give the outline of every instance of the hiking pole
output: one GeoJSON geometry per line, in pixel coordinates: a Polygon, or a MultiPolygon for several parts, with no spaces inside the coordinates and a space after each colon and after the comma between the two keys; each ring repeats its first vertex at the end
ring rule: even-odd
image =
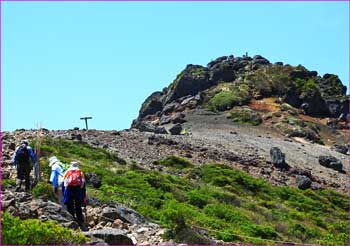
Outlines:
{"type": "Polygon", "coordinates": [[[41,135],[42,131],[41,124],[38,124],[37,129],[37,135],[36,148],[37,162],[34,168],[35,168],[34,172],[36,180],[39,181],[41,180],[40,169],[39,160],[40,162],[41,148],[40,150],[41,142],[41,135]]]}

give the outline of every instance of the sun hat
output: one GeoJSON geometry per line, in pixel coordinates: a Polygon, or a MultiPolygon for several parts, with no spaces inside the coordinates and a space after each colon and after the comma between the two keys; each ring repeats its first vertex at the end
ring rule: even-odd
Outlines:
{"type": "Polygon", "coordinates": [[[59,161],[57,157],[55,156],[53,156],[49,158],[49,165],[50,167],[54,164],[59,161]]]}
{"type": "Polygon", "coordinates": [[[71,167],[78,167],[79,163],[77,161],[73,161],[70,163],[71,167]]]}

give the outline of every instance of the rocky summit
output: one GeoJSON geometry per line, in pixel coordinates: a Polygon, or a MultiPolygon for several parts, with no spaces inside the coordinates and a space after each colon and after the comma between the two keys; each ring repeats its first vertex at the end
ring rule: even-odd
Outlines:
{"type": "MultiPolygon", "coordinates": [[[[132,129],[137,129],[142,132],[150,132],[156,134],[155,139],[175,139],[186,146],[180,155],[189,157],[197,163],[219,162],[242,168],[255,175],[270,179],[270,182],[290,185],[295,182],[286,177],[287,172],[281,172],[282,168],[276,169],[280,172],[275,176],[272,171],[270,161],[274,162],[274,156],[270,153],[277,147],[286,160],[279,164],[273,164],[277,168],[281,166],[309,171],[321,186],[327,186],[346,191],[346,179],[348,149],[346,133],[349,128],[349,98],[346,94],[346,88],[336,74],[326,74],[321,76],[315,71],[310,71],[301,65],[293,66],[279,62],[272,63],[261,55],[237,57],[232,55],[220,57],[210,62],[205,66],[189,64],[180,72],[172,83],[161,91],[152,93],[142,104],[138,118],[132,122],[132,129]],[[336,158],[341,167],[319,161],[320,156],[325,154],[336,158]],[[201,146],[205,146],[201,155],[194,153],[201,146]],[[206,155],[205,159],[199,161],[198,156],[206,155]]],[[[157,145],[166,145],[166,141],[161,140],[157,145]]]]}
{"type": "Polygon", "coordinates": [[[7,243],[35,244],[39,239],[41,243],[81,243],[111,245],[160,244],[165,243],[204,244],[247,243],[280,244],[301,243],[348,245],[348,199],[347,193],[348,154],[347,134],[349,127],[349,98],[346,94],[346,88],[336,75],[328,74],[321,76],[315,71],[310,71],[301,65],[293,66],[280,62],[272,63],[261,55],[237,57],[231,55],[217,58],[204,66],[190,64],[163,90],[151,94],[142,105],[137,118],[132,123],[131,128],[121,131],[83,130],[76,128],[68,130],[29,130],[21,129],[11,132],[2,132],[2,195],[3,225],[9,233],[3,235],[7,243]],[[87,230],[81,233],[78,224],[56,197],[47,181],[51,171],[48,165],[48,160],[53,154],[63,162],[79,160],[87,179],[88,203],[84,214],[87,230]],[[38,144],[40,134],[40,169],[42,178],[30,192],[16,191],[14,185],[15,173],[11,168],[11,158],[15,149],[23,139],[28,139],[34,149],[38,144]],[[23,228],[23,235],[34,233],[35,225],[48,226],[58,231],[56,236],[47,235],[38,239],[13,237],[14,224],[23,228]],[[64,230],[69,230],[69,237],[61,235],[64,230]],[[27,222],[34,226],[26,227],[27,222]]]}

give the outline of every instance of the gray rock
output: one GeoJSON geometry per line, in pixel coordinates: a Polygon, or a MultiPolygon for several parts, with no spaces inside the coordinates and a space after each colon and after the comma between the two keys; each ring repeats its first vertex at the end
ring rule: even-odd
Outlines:
{"type": "Polygon", "coordinates": [[[159,134],[167,134],[167,132],[165,128],[163,127],[159,127],[152,124],[148,122],[141,122],[135,127],[137,128],[141,131],[149,132],[153,132],[159,134]]]}
{"type": "Polygon", "coordinates": [[[334,150],[338,152],[346,155],[348,151],[348,145],[346,144],[340,145],[336,144],[331,148],[334,150]]]}
{"type": "Polygon", "coordinates": [[[286,164],[285,159],[285,155],[278,147],[274,147],[270,149],[270,154],[272,161],[272,163],[275,167],[283,169],[287,169],[290,167],[286,164]]]}
{"type": "Polygon", "coordinates": [[[155,131],[153,131],[157,134],[168,134],[168,133],[164,127],[156,127],[155,131]]]}
{"type": "Polygon", "coordinates": [[[135,224],[141,224],[146,222],[145,218],[134,210],[123,206],[119,206],[117,207],[119,218],[122,220],[128,223],[135,224]]]}
{"type": "Polygon", "coordinates": [[[310,188],[312,183],[310,179],[306,176],[302,175],[297,175],[296,177],[296,181],[299,189],[305,190],[306,189],[310,188]]]}
{"type": "Polygon", "coordinates": [[[15,206],[15,200],[16,199],[12,198],[8,200],[3,200],[2,203],[2,208],[3,210],[7,210],[7,208],[11,206],[15,206]]]}
{"type": "Polygon", "coordinates": [[[162,112],[165,114],[169,113],[174,111],[175,109],[179,104],[180,103],[175,102],[171,102],[173,103],[166,104],[164,107],[162,112]]]}
{"type": "Polygon", "coordinates": [[[181,124],[177,124],[175,125],[169,129],[169,131],[171,134],[172,135],[180,135],[180,134],[182,130],[183,129],[181,124]]]}
{"type": "Polygon", "coordinates": [[[319,161],[320,165],[324,166],[325,167],[329,168],[342,172],[343,170],[342,171],[343,166],[340,160],[332,156],[319,156],[319,161]]]}
{"type": "Polygon", "coordinates": [[[176,113],[172,118],[172,122],[175,124],[179,123],[183,123],[187,121],[183,118],[186,116],[182,113],[176,113]]]}
{"type": "Polygon", "coordinates": [[[10,175],[10,172],[5,170],[3,170],[2,173],[2,179],[9,179],[10,175]]]}
{"type": "Polygon", "coordinates": [[[107,220],[108,221],[114,221],[116,219],[120,219],[119,212],[119,210],[117,208],[113,207],[104,207],[102,210],[101,217],[101,221],[107,220]],[[104,217],[106,218],[103,218],[104,217]]]}
{"type": "Polygon", "coordinates": [[[161,126],[162,125],[167,124],[171,122],[171,117],[166,115],[162,115],[162,117],[161,117],[159,122],[161,126]]]}
{"type": "Polygon", "coordinates": [[[124,231],[118,229],[110,228],[103,228],[105,229],[94,230],[82,233],[85,235],[89,237],[94,237],[102,239],[105,242],[110,245],[134,245],[132,239],[131,239],[126,235],[124,231]]]}

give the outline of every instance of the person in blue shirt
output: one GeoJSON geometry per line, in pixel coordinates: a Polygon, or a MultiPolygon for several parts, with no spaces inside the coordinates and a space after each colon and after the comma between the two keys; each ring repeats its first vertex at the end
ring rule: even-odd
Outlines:
{"type": "Polygon", "coordinates": [[[35,170],[37,170],[37,166],[38,164],[35,152],[34,152],[30,146],[28,146],[28,140],[23,140],[20,146],[17,147],[14,153],[13,158],[13,167],[15,171],[17,168],[16,190],[17,191],[21,190],[22,181],[25,180],[25,191],[30,191],[30,172],[31,170],[30,159],[32,162],[35,170]]]}
{"type": "Polygon", "coordinates": [[[51,171],[50,180],[49,180],[53,187],[54,191],[57,195],[58,191],[58,189],[61,185],[64,172],[63,168],[63,164],[58,160],[56,156],[53,156],[49,158],[49,166],[51,167],[51,171]]]}

